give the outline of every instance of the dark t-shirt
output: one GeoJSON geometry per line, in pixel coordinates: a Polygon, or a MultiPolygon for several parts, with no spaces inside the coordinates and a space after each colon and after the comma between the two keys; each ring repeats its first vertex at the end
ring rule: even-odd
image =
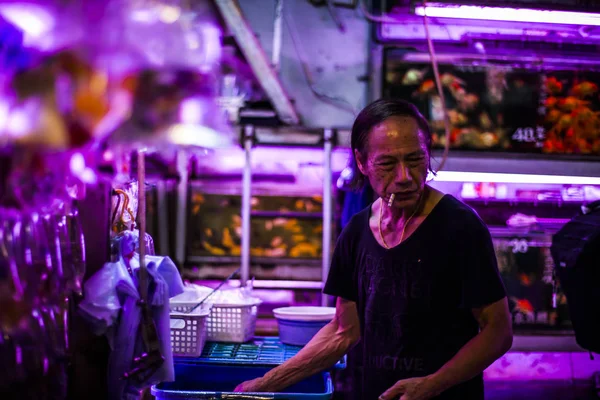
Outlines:
{"type": "MultiPolygon", "coordinates": [[[[357,303],[361,326],[361,341],[350,353],[355,368],[351,385],[356,399],[374,400],[400,379],[427,375],[435,372],[454,356],[479,330],[478,324],[472,314],[472,309],[493,303],[505,297],[505,289],[497,269],[497,263],[489,231],[484,223],[472,209],[452,196],[446,194],[411,236],[401,244],[389,250],[379,245],[369,227],[370,206],[354,216],[339,237],[333,256],[330,273],[324,290],[326,294],[347,299],[357,303]]],[[[475,400],[483,399],[483,377],[480,375],[443,393],[438,399],[475,400]]]]}

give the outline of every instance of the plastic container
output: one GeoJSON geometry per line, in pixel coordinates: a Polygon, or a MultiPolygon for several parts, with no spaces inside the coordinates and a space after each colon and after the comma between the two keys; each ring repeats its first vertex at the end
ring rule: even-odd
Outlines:
{"type": "MultiPolygon", "coordinates": [[[[230,343],[207,342],[200,357],[179,362],[190,362],[206,364],[250,365],[255,366],[276,366],[281,364],[288,360],[297,354],[303,348],[300,346],[294,346],[281,343],[278,337],[258,337],[247,343],[240,344],[230,343]]],[[[336,369],[344,369],[346,366],[346,355],[335,366],[336,369]]]]}
{"type": "Polygon", "coordinates": [[[286,307],[273,310],[275,317],[278,322],[280,341],[285,344],[299,346],[304,346],[313,338],[315,334],[331,321],[335,316],[335,308],[331,307],[286,307]]]}
{"type": "MultiPolygon", "coordinates": [[[[249,341],[254,337],[257,315],[258,305],[262,302],[258,299],[248,297],[230,300],[226,302],[228,293],[232,290],[219,292],[208,299],[207,303],[212,302],[212,310],[206,322],[207,336],[207,340],[215,342],[242,343],[249,341]]],[[[186,287],[186,291],[170,300],[170,306],[172,311],[177,311],[184,312],[192,308],[206,296],[208,288],[200,288],[196,286],[194,287],[186,287]]]]}
{"type": "Polygon", "coordinates": [[[174,356],[185,357],[197,357],[201,355],[207,339],[207,318],[211,311],[210,305],[203,305],[191,313],[170,312],[170,333],[172,350],[174,356]]]}
{"type": "Polygon", "coordinates": [[[318,374],[280,393],[232,393],[236,386],[242,382],[263,376],[270,368],[266,367],[205,364],[175,364],[175,370],[176,382],[162,383],[151,387],[151,393],[158,400],[177,400],[184,399],[188,400],[234,398],[246,399],[327,400],[332,398],[333,392],[333,386],[330,375],[326,373],[318,374]]]}

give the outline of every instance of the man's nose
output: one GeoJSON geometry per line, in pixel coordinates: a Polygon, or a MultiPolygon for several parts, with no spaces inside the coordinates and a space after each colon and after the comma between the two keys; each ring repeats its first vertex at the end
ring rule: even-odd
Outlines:
{"type": "Polygon", "coordinates": [[[400,162],[398,166],[397,172],[396,175],[397,179],[400,183],[413,181],[412,180],[412,176],[410,172],[410,168],[407,167],[406,163],[402,162],[400,162]]]}

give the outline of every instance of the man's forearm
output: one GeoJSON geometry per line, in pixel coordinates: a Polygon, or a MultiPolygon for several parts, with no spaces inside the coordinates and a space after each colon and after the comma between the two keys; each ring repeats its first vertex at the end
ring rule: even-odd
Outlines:
{"type": "Polygon", "coordinates": [[[288,361],[280,366],[268,372],[263,379],[270,392],[276,392],[280,391],[334,365],[351,348],[354,343],[354,339],[346,333],[338,330],[337,323],[332,322],[319,331],[313,338],[298,354],[288,361]]]}
{"type": "Polygon", "coordinates": [[[510,349],[512,342],[512,335],[510,331],[504,332],[499,332],[494,326],[487,326],[476,336],[472,339],[449,361],[435,373],[428,378],[430,381],[435,393],[439,394],[454,386],[469,380],[481,373],[490,365],[510,349]]]}

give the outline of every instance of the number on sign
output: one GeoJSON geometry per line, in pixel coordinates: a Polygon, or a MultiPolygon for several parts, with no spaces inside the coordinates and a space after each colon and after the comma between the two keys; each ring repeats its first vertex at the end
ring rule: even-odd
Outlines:
{"type": "Polygon", "coordinates": [[[513,133],[512,138],[514,141],[521,142],[535,142],[536,140],[535,132],[534,128],[530,127],[526,127],[528,128],[519,128],[513,133]]]}
{"type": "Polygon", "coordinates": [[[513,247],[512,248],[512,251],[514,254],[519,253],[527,253],[529,246],[528,242],[524,239],[514,239],[509,242],[509,246],[513,247]]]}

